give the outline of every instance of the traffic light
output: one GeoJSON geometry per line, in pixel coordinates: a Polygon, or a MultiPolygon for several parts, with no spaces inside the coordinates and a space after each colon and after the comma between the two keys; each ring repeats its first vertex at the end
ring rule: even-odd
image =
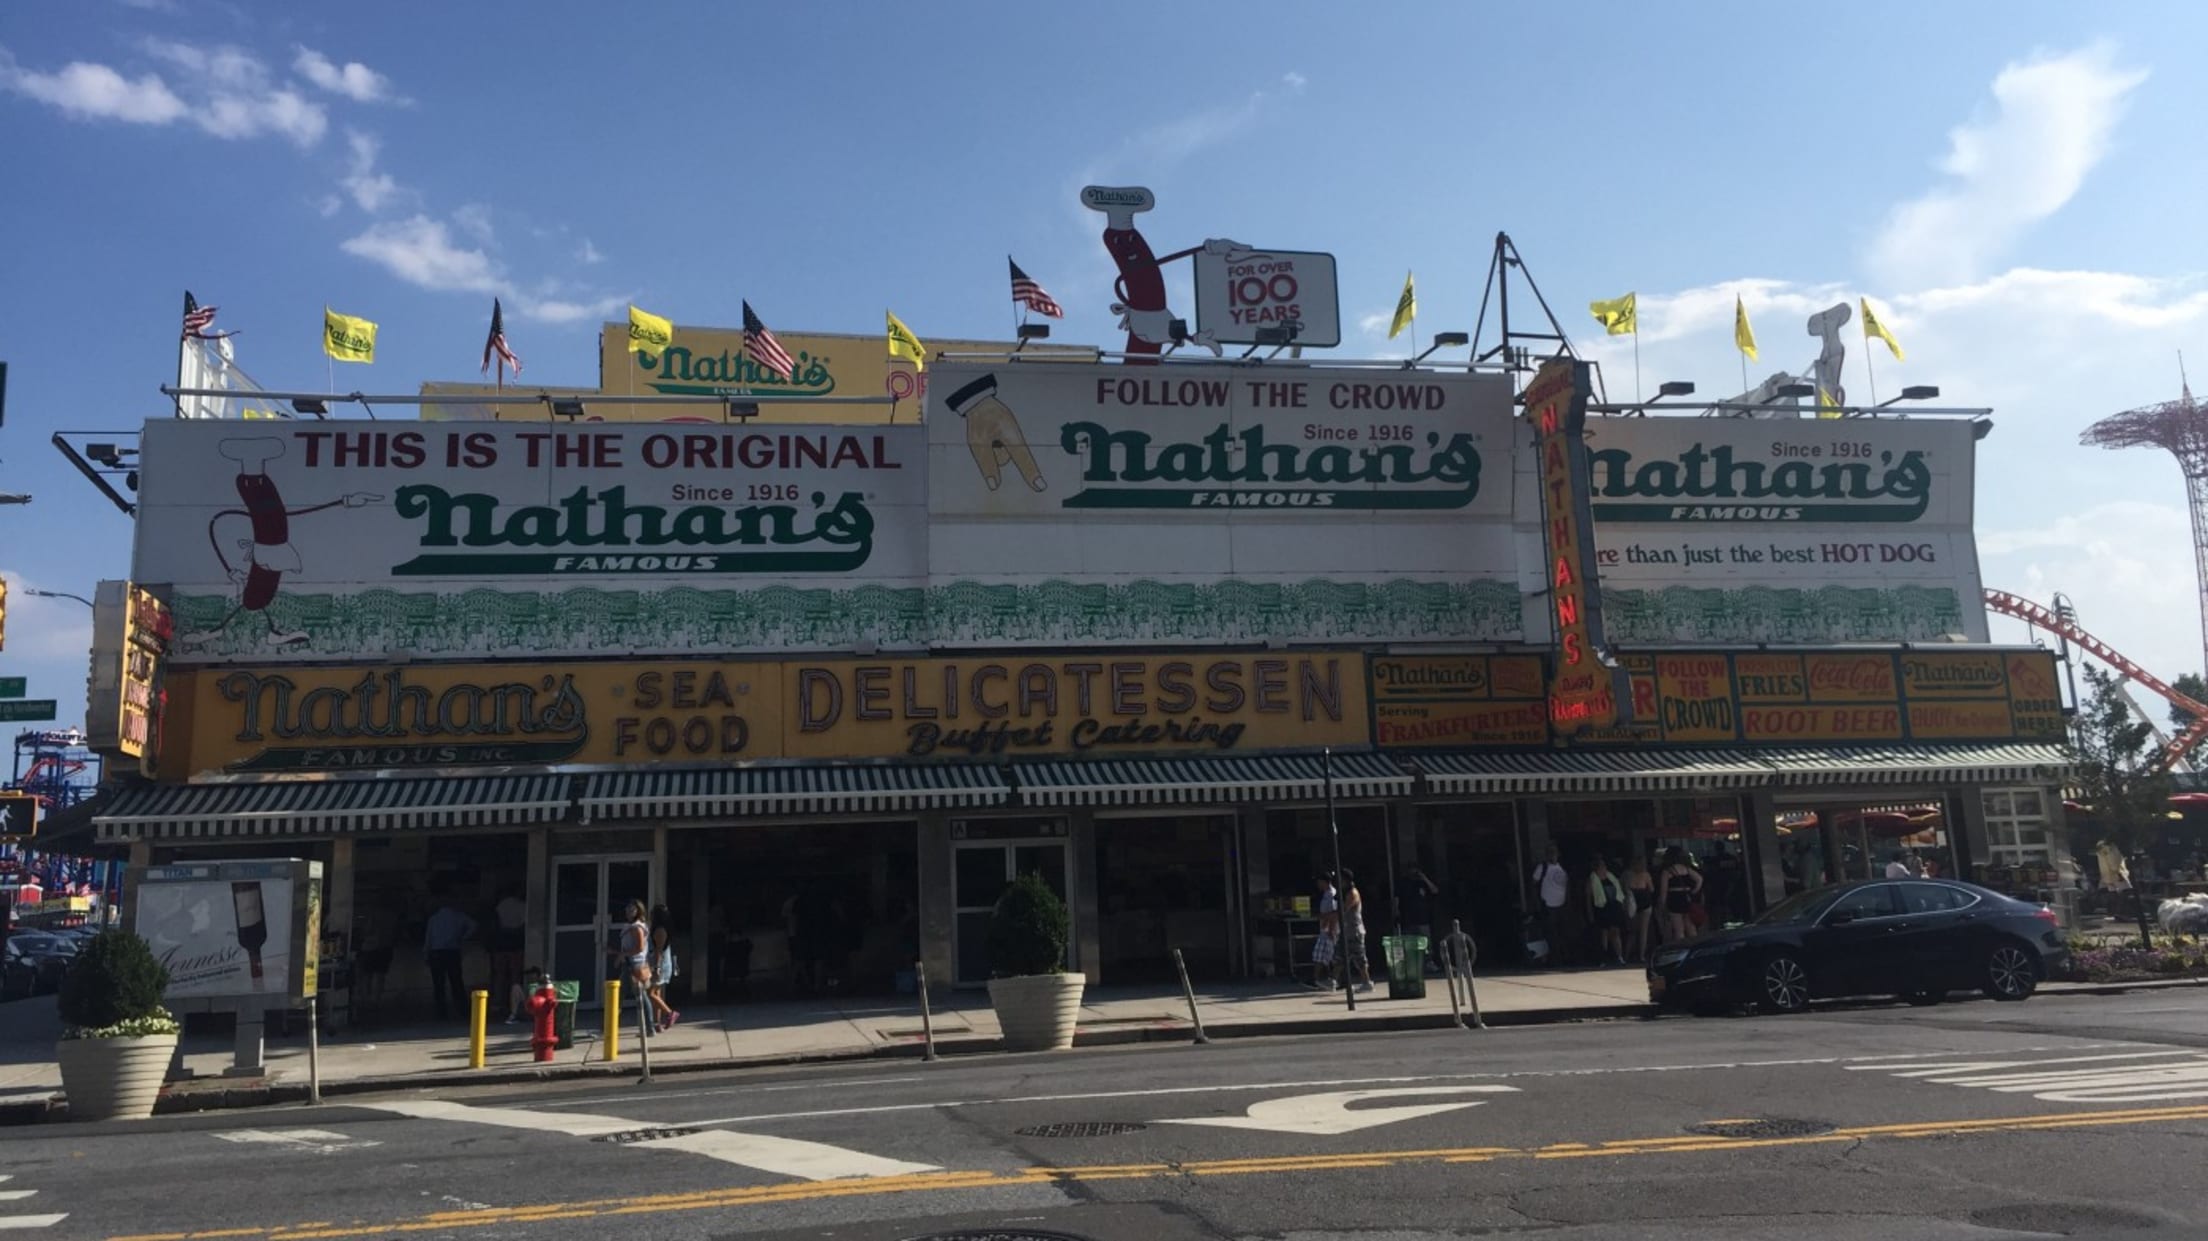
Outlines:
{"type": "Polygon", "coordinates": [[[39,803],[35,795],[25,792],[8,791],[0,793],[0,839],[27,839],[34,835],[38,820],[39,803]]]}

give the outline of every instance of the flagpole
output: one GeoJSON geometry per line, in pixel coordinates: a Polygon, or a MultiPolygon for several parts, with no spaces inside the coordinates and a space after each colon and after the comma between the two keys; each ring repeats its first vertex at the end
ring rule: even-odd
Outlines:
{"type": "Polygon", "coordinates": [[[1633,349],[1635,373],[1635,399],[1637,405],[1642,403],[1642,393],[1640,369],[1639,336],[1637,326],[1637,313],[1633,334],[1634,344],[1633,349]]]}
{"type": "Polygon", "coordinates": [[[1875,408],[1878,402],[1875,375],[1875,361],[1872,355],[1871,338],[1866,320],[1864,335],[1864,354],[1869,384],[1871,405],[1875,408]]]}

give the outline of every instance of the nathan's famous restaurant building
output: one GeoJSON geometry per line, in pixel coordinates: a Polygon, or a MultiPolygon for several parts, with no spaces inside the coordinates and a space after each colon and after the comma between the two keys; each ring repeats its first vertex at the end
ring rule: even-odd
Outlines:
{"type": "Polygon", "coordinates": [[[1102,984],[1165,980],[1176,947],[1205,979],[1308,972],[1312,881],[1328,864],[1328,781],[1377,936],[1409,865],[1436,881],[1435,920],[1462,919],[1491,963],[1512,960],[1533,866],[1553,843],[1574,875],[1678,845],[1700,857],[1718,918],[1743,917],[1797,889],[1876,873],[1905,848],[1954,873],[2028,884],[2059,833],[2063,706],[2048,653],[1989,645],[1972,531],[1973,421],[1590,416],[1577,436],[1547,374],[1545,435],[1496,372],[1313,365],[1123,365],[1089,355],[939,359],[921,379],[878,360],[880,339],[785,337],[839,392],[904,394],[893,405],[813,407],[769,393],[747,421],[622,398],[729,379],[737,333],[679,329],[692,379],[608,328],[602,385],[555,416],[538,400],[427,409],[422,421],[157,421],[144,427],[133,580],[174,617],[149,778],[105,795],[94,828],[139,861],[289,855],[326,863],[326,921],[344,954],[395,948],[387,1002],[422,997],[421,923],[447,897],[489,926],[502,899],[523,902],[527,959],[566,977],[595,978],[612,911],[632,897],[668,906],[692,985],[734,995],[821,984],[888,992],[922,959],[937,983],[986,979],[988,911],[1011,877],[1035,870],[1070,897],[1074,965],[1102,984]]]}

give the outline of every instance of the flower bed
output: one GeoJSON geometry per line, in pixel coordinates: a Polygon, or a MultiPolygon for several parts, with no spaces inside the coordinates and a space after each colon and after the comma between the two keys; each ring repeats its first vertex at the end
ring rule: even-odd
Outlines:
{"type": "Polygon", "coordinates": [[[2059,979],[2063,981],[2098,982],[2145,981],[2189,977],[2208,977],[2208,947],[2196,940],[2171,940],[2159,937],[2155,949],[2143,949],[2135,943],[2118,945],[2073,940],[2071,956],[2059,979]]]}

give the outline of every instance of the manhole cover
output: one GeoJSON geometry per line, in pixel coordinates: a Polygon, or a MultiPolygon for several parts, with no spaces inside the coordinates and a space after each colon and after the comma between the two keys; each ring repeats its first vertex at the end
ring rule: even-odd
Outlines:
{"type": "MultiPolygon", "coordinates": [[[[1140,1123],[1118,1122],[1066,1122],[1025,1127],[1015,1131],[1019,1136],[1040,1137],[1095,1137],[1120,1135],[1144,1130],[1146,1126],[1140,1123]]],[[[981,1238],[994,1238],[1000,1236],[1054,1236],[1058,1234],[1033,1233],[1029,1234],[962,1233],[958,1234],[941,1234],[976,1241],[981,1238]]]]}
{"type": "Polygon", "coordinates": [[[1686,1126],[1685,1133],[1734,1139],[1764,1139],[1815,1136],[1834,1132],[1834,1124],[1816,1120],[1792,1118],[1764,1118],[1749,1120],[1710,1122],[1686,1126]]]}
{"type": "Polygon", "coordinates": [[[698,1129],[689,1127],[653,1127],[618,1132],[598,1136],[591,1140],[616,1144],[629,1144],[697,1134],[698,1129]]]}
{"type": "Polygon", "coordinates": [[[952,1231],[924,1234],[904,1239],[906,1241],[1091,1241],[1091,1239],[1074,1234],[1035,1229],[982,1229],[952,1231]]]}

